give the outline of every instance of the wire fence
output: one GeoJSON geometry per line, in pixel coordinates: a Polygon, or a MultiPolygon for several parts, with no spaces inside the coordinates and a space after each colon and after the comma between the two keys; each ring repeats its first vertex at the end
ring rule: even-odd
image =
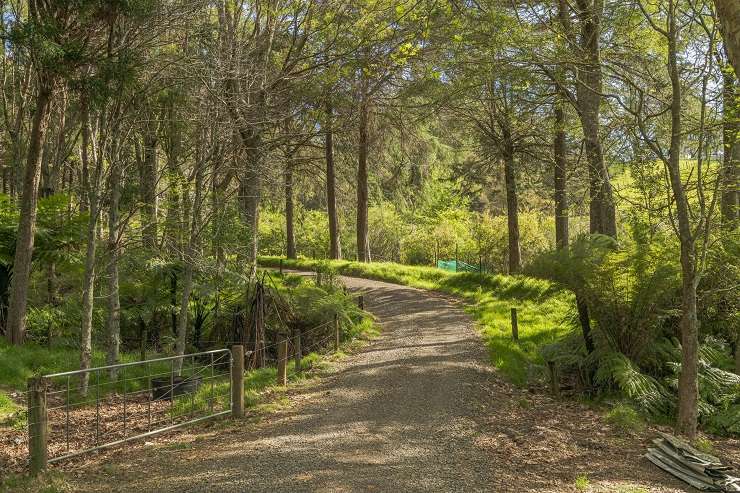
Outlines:
{"type": "Polygon", "coordinates": [[[59,462],[83,454],[129,442],[230,413],[238,417],[243,411],[245,363],[257,349],[265,353],[264,364],[278,367],[278,383],[284,384],[288,361],[293,358],[295,374],[310,368],[311,361],[302,362],[309,353],[324,353],[331,349],[338,350],[341,338],[340,326],[336,318],[294,333],[275,342],[261,343],[244,354],[242,346],[235,346],[239,351],[222,349],[46,375],[29,380],[29,389],[18,398],[27,404],[27,434],[22,444],[14,443],[16,451],[20,448],[29,459],[31,470],[41,470],[49,463],[59,462]]]}
{"type": "Polygon", "coordinates": [[[53,463],[96,450],[117,445],[229,413],[231,408],[231,368],[233,363],[229,350],[221,349],[212,351],[167,357],[46,375],[30,381],[27,394],[28,450],[32,467],[35,458],[43,463],[53,463]]]}

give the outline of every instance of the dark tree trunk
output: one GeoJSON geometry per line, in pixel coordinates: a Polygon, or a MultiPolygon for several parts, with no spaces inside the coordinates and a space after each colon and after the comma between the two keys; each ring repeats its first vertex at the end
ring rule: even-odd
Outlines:
{"type": "Polygon", "coordinates": [[[326,185],[327,207],[329,226],[330,248],[330,259],[341,259],[341,246],[336,196],[336,184],[335,167],[333,151],[333,108],[331,102],[327,100],[326,107],[325,157],[326,161],[326,185]]]}
{"type": "Polygon", "coordinates": [[[143,157],[141,177],[141,196],[142,206],[141,210],[142,222],[142,240],[145,247],[151,250],[155,250],[157,246],[158,230],[157,219],[158,199],[157,192],[158,170],[157,147],[158,141],[156,133],[153,129],[146,128],[143,138],[143,157]]]}
{"type": "Polygon", "coordinates": [[[740,193],[738,168],[740,164],[740,126],[738,122],[740,117],[740,104],[738,100],[740,93],[735,75],[724,71],[723,78],[723,180],[721,192],[721,209],[723,225],[728,229],[733,229],[737,224],[740,213],[740,193]]]}
{"type": "MultiPolygon", "coordinates": [[[[108,214],[108,242],[107,246],[108,256],[108,300],[106,324],[107,347],[106,364],[113,365],[119,363],[120,335],[120,310],[119,287],[118,252],[119,206],[121,193],[120,186],[120,170],[118,161],[111,164],[110,185],[110,200],[108,214]]],[[[111,380],[116,380],[117,372],[113,369],[109,372],[111,380]]]]}
{"type": "Polygon", "coordinates": [[[586,303],[581,296],[576,295],[576,301],[579,320],[581,327],[585,346],[588,354],[590,354],[595,350],[594,345],[593,338],[591,333],[590,318],[588,307],[586,303]]]}
{"type": "Polygon", "coordinates": [[[174,269],[169,272],[170,282],[170,324],[172,335],[175,336],[177,335],[177,309],[178,301],[177,296],[178,278],[178,274],[174,269]]]}
{"type": "Polygon", "coordinates": [[[17,345],[22,344],[25,337],[25,321],[35,229],[41,162],[41,151],[47,128],[47,118],[52,90],[42,84],[36,97],[36,103],[29,143],[23,187],[20,216],[13,267],[6,332],[9,343],[17,345]]]}
{"type": "Polygon", "coordinates": [[[740,3],[736,0],[714,0],[714,1],[726,51],[736,74],[740,77],[740,3]]]}
{"type": "Polygon", "coordinates": [[[368,156],[369,138],[368,133],[369,103],[367,100],[366,88],[364,86],[360,102],[358,157],[357,186],[357,260],[361,262],[370,262],[370,257],[368,235],[368,166],[367,162],[368,156]]]}
{"type": "Polygon", "coordinates": [[[285,203],[286,235],[286,256],[290,259],[295,259],[297,255],[296,248],[294,230],[294,211],[293,188],[293,173],[292,164],[288,163],[286,166],[284,179],[285,203]]]}
{"type": "MultiPolygon", "coordinates": [[[[92,341],[95,285],[97,273],[96,266],[97,236],[101,202],[100,202],[104,160],[101,154],[104,147],[92,139],[90,115],[87,96],[83,93],[82,102],[82,152],[85,167],[92,172],[85,191],[88,198],[89,214],[86,243],[86,251],[82,290],[82,310],[80,340],[80,370],[89,369],[92,363],[92,341]],[[88,150],[97,148],[97,152],[92,153],[94,159],[90,160],[88,150]]],[[[87,395],[90,374],[88,372],[80,374],[81,386],[80,391],[82,395],[87,395]]],[[[105,116],[101,115],[98,121],[105,121],[105,116]]]]}
{"type": "Polygon", "coordinates": [[[514,148],[509,139],[505,135],[504,162],[504,168],[506,192],[507,212],[508,246],[509,268],[509,273],[512,274],[519,272],[521,264],[520,236],[519,232],[518,209],[518,202],[516,182],[514,155],[514,148]]]}
{"type": "Polygon", "coordinates": [[[554,190],[555,212],[555,224],[556,242],[557,248],[564,248],[568,246],[569,240],[569,232],[568,203],[566,183],[567,181],[567,154],[564,105],[562,96],[559,92],[556,98],[554,110],[555,124],[555,134],[553,143],[554,165],[554,190]]]}
{"type": "Polygon", "coordinates": [[[168,180],[168,190],[166,204],[166,214],[164,220],[162,241],[171,254],[176,257],[184,251],[184,238],[187,228],[183,220],[182,207],[182,203],[184,199],[181,195],[181,189],[184,178],[179,168],[178,160],[174,150],[170,150],[166,163],[168,180]]]}
{"type": "Polygon", "coordinates": [[[590,219],[590,232],[605,234],[616,238],[616,214],[609,175],[604,159],[600,136],[600,112],[602,85],[602,70],[600,56],[601,19],[603,12],[603,0],[577,0],[581,31],[580,36],[580,50],[585,59],[579,66],[577,81],[577,102],[584,135],[589,175],[590,219]]]}
{"type": "Polygon", "coordinates": [[[245,175],[246,186],[245,207],[245,220],[247,228],[247,256],[246,260],[249,265],[248,272],[251,275],[255,275],[257,271],[257,262],[259,250],[259,214],[261,195],[261,141],[259,134],[253,134],[247,141],[246,155],[247,159],[247,167],[245,175]]]}
{"type": "Polygon", "coordinates": [[[697,293],[698,276],[695,239],[691,230],[691,216],[689,203],[682,180],[680,166],[680,155],[682,143],[681,84],[678,62],[678,42],[679,30],[676,18],[677,7],[673,0],[669,0],[668,9],[668,65],[672,91],[671,110],[671,135],[669,156],[667,164],[671,186],[674,196],[680,246],[680,257],[682,276],[681,319],[680,324],[682,357],[679,381],[679,395],[677,432],[692,439],[696,436],[698,416],[698,338],[697,293]]]}
{"type": "MultiPolygon", "coordinates": [[[[584,69],[591,75],[590,79],[591,86],[587,86],[580,71],[576,71],[577,78],[582,80],[576,84],[576,107],[586,139],[585,144],[588,156],[590,178],[594,175],[593,170],[603,168],[603,157],[600,144],[598,125],[598,107],[600,103],[600,94],[589,91],[589,87],[601,86],[601,70],[599,58],[598,18],[587,14],[588,9],[601,11],[600,0],[578,0],[579,9],[583,12],[580,16],[581,34],[588,36],[580,40],[579,52],[590,51],[591,66],[584,69]]],[[[594,346],[588,306],[582,295],[575,293],[578,313],[585,347],[589,354],[593,352],[594,346]]],[[[600,200],[599,194],[595,194],[590,186],[590,230],[593,234],[597,228],[601,230],[603,205],[600,200]]],[[[558,19],[564,31],[573,44],[577,42],[572,26],[567,0],[558,0],[558,19]]],[[[556,239],[560,249],[568,245],[567,233],[556,239]]],[[[556,149],[560,144],[557,139],[562,138],[562,145],[566,144],[564,132],[562,136],[556,135],[556,149]]],[[[565,89],[561,87],[557,90],[560,103],[565,89]]],[[[565,185],[566,168],[563,168],[563,184],[565,185]]],[[[556,150],[556,174],[558,174],[557,152],[556,150]]],[[[558,187],[558,178],[556,175],[556,194],[558,187]]],[[[565,149],[560,151],[565,159],[565,149]]],[[[564,199],[568,196],[563,189],[564,199]]],[[[556,128],[556,133],[560,133],[560,128],[556,128]]],[[[567,232],[567,216],[565,223],[567,232]]],[[[556,114],[556,120],[560,119],[556,114]]]]}

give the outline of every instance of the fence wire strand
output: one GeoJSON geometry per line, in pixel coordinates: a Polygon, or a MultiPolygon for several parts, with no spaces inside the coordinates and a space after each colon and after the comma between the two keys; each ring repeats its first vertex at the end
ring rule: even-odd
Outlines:
{"type": "MultiPolygon", "coordinates": [[[[29,390],[15,393],[27,402],[29,437],[41,426],[47,426],[49,462],[55,462],[85,453],[226,414],[232,407],[232,357],[228,348],[173,357],[159,358],[45,376],[49,383],[44,404],[33,405],[29,390]],[[44,421],[32,420],[40,408],[45,408],[46,416],[44,421]],[[77,380],[81,377],[87,379],[86,384],[77,380]]],[[[318,324],[308,329],[298,331],[292,336],[280,335],[277,341],[261,346],[257,350],[265,352],[264,363],[271,366],[296,358],[295,373],[306,369],[299,361],[312,353],[322,353],[331,348],[331,341],[337,336],[333,330],[317,339],[311,336],[336,324],[336,319],[318,324]],[[283,358],[273,357],[271,350],[286,342],[288,350],[283,358]],[[296,354],[298,339],[301,343],[300,354],[296,354]]],[[[244,350],[245,362],[257,351],[244,350]]]]}

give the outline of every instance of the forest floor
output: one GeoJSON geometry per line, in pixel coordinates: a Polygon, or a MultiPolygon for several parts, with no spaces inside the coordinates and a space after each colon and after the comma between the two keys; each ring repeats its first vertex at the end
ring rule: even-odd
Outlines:
{"type": "MultiPolygon", "coordinates": [[[[642,456],[655,428],[632,434],[619,433],[604,421],[600,413],[584,404],[518,388],[506,382],[492,366],[484,344],[461,303],[443,295],[376,281],[346,278],[348,287],[365,291],[365,308],[376,316],[384,331],[381,337],[361,351],[337,362],[329,376],[291,388],[280,407],[256,421],[228,422],[210,431],[190,430],[179,443],[142,445],[107,453],[71,467],[63,465],[64,485],[74,491],[252,491],[380,491],[619,492],[624,493],[689,491],[684,485],[656,468],[642,456]]],[[[727,440],[717,444],[714,452],[735,463],[740,462],[740,442],[727,440]]]]}

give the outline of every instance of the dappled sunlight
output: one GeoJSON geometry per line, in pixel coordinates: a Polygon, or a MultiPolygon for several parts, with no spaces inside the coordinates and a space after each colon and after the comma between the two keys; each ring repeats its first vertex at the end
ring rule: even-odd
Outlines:
{"type": "MultiPolygon", "coordinates": [[[[657,485],[664,491],[675,491],[676,484],[657,473],[638,456],[642,444],[629,437],[617,439],[596,413],[575,402],[564,402],[516,388],[502,380],[487,363],[486,350],[465,311],[446,300],[414,290],[372,281],[346,280],[351,288],[364,287],[366,301],[385,328],[382,337],[362,352],[340,362],[330,375],[289,392],[291,404],[255,425],[235,425],[169,457],[146,450],[141,462],[152,472],[146,478],[125,476],[126,486],[148,491],[165,482],[183,491],[193,491],[195,486],[222,491],[354,491],[383,490],[383,485],[393,484],[395,489],[407,491],[512,491],[523,492],[568,491],[577,473],[586,473],[593,483],[657,485]],[[265,476],[263,470],[280,470],[279,478],[265,476]],[[173,462],[188,464],[186,470],[173,462]]],[[[119,480],[116,471],[105,478],[119,480]]]]}

